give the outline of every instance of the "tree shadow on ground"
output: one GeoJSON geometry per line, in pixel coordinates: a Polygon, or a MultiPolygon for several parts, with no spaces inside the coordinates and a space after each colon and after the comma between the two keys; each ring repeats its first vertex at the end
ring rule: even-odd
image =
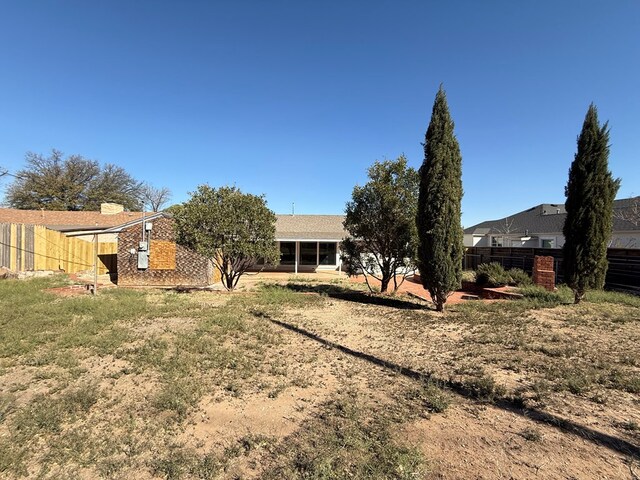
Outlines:
{"type": "MultiPolygon", "coordinates": [[[[640,459],[640,447],[622,439],[541,410],[523,408],[519,400],[505,397],[493,400],[492,404],[496,407],[539,423],[551,426],[565,432],[578,436],[591,442],[619,453],[640,459]]],[[[254,315],[261,317],[274,324],[326,346],[340,351],[346,354],[412,379],[424,382],[431,381],[465,398],[478,401],[476,388],[472,385],[461,381],[445,380],[436,377],[430,373],[423,373],[380,358],[370,354],[352,349],[343,345],[333,342],[307,330],[273,318],[262,312],[254,312],[254,315]]]]}
{"type": "Polygon", "coordinates": [[[395,297],[378,294],[373,294],[353,289],[346,288],[338,285],[324,284],[307,284],[290,282],[282,287],[296,292],[307,293],[315,293],[333,298],[356,303],[376,305],[408,310],[417,310],[428,309],[429,307],[423,304],[416,303],[395,297]]]}

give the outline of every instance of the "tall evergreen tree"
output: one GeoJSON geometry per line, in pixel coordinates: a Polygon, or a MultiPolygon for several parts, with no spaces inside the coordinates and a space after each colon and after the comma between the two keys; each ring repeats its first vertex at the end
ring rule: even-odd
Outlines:
{"type": "Polygon", "coordinates": [[[596,107],[591,104],[586,115],[581,132],[577,140],[577,152],[570,167],[568,182],[565,190],[567,215],[563,230],[565,241],[563,248],[564,256],[564,280],[574,291],[575,303],[580,303],[588,289],[598,289],[603,287],[608,264],[607,259],[607,247],[611,236],[612,226],[613,203],[620,184],[619,179],[614,179],[608,168],[609,144],[609,134],[608,123],[599,126],[596,107]]]}
{"type": "Polygon", "coordinates": [[[418,264],[423,285],[429,292],[438,312],[442,311],[449,295],[460,287],[462,274],[463,242],[463,232],[461,222],[461,201],[463,193],[461,177],[462,159],[458,142],[454,134],[454,125],[449,112],[445,91],[441,85],[434,102],[431,119],[426,134],[424,146],[424,161],[420,169],[420,182],[417,221],[419,239],[418,264]]]}

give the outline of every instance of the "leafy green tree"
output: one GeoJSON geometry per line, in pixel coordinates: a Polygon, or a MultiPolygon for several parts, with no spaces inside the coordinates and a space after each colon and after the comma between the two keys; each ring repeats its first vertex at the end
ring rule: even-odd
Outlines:
{"type": "Polygon", "coordinates": [[[420,169],[420,181],[417,220],[419,241],[418,256],[418,266],[424,288],[428,290],[435,305],[437,311],[442,311],[449,295],[460,287],[462,278],[463,240],[463,232],[461,224],[461,201],[463,193],[461,178],[461,169],[462,159],[458,143],[454,133],[454,123],[450,116],[445,92],[441,86],[436,96],[429,125],[426,133],[424,147],[424,161],[420,169]]]}
{"type": "Polygon", "coordinates": [[[127,210],[139,210],[143,208],[143,190],[144,184],[136,180],[121,167],[111,164],[107,164],[101,168],[99,173],[89,184],[86,194],[87,200],[83,207],[84,210],[90,210],[95,211],[100,210],[100,205],[104,202],[108,202],[122,204],[127,210]]]}
{"type": "Polygon", "coordinates": [[[278,264],[279,254],[275,239],[275,228],[276,216],[267,206],[263,196],[245,194],[235,187],[224,186],[217,189],[201,184],[188,201],[178,206],[170,207],[175,219],[178,242],[191,248],[209,258],[222,277],[222,284],[229,290],[234,290],[241,276],[259,259],[264,259],[266,264],[278,264]]]}
{"type": "Polygon", "coordinates": [[[122,168],[108,163],[102,168],[97,161],[84,158],[78,154],[64,158],[61,152],[54,150],[48,157],[30,152],[26,155],[26,167],[14,175],[14,180],[7,188],[5,203],[11,207],[21,209],[68,210],[74,211],[87,210],[99,210],[102,202],[110,202],[122,204],[127,210],[137,210],[141,208],[140,196],[142,183],[137,181],[122,168]]]}
{"type": "Polygon", "coordinates": [[[342,257],[348,274],[363,273],[370,289],[369,276],[378,279],[381,283],[381,292],[386,292],[391,281],[395,292],[403,282],[406,274],[415,271],[414,263],[417,241],[415,218],[417,205],[418,177],[416,170],[407,166],[407,160],[403,155],[396,160],[376,161],[368,170],[369,181],[363,186],[354,187],[351,201],[347,203],[345,220],[343,224],[350,236],[341,243],[342,257]]]}
{"type": "Polygon", "coordinates": [[[575,303],[580,303],[588,289],[599,289],[603,287],[608,266],[607,257],[607,247],[611,236],[613,221],[613,203],[620,184],[620,179],[614,179],[608,168],[609,144],[609,135],[608,122],[601,126],[598,121],[596,106],[591,104],[586,115],[581,132],[577,140],[577,152],[570,167],[568,182],[565,189],[566,201],[565,206],[567,213],[563,230],[565,241],[563,248],[564,280],[573,290],[575,303]]]}

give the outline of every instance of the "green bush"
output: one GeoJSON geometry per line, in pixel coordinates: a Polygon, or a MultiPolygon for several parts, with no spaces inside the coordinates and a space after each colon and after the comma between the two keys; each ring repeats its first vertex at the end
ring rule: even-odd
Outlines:
{"type": "Polygon", "coordinates": [[[500,287],[508,285],[521,286],[527,286],[532,285],[532,281],[530,277],[524,270],[517,268],[513,268],[507,271],[503,267],[502,265],[496,262],[492,262],[487,264],[480,264],[477,269],[476,276],[476,284],[485,287],[500,287]]]}
{"type": "Polygon", "coordinates": [[[476,272],[472,270],[464,270],[462,273],[462,281],[465,282],[475,282],[476,280],[476,272]]]}
{"type": "Polygon", "coordinates": [[[544,303],[548,303],[552,305],[557,305],[563,303],[566,301],[560,293],[556,291],[552,292],[547,290],[540,286],[534,285],[530,285],[519,289],[519,292],[527,299],[535,301],[544,303]]]}
{"type": "Polygon", "coordinates": [[[476,284],[481,286],[490,287],[499,287],[507,285],[510,281],[510,277],[501,265],[495,261],[487,264],[480,264],[477,269],[476,278],[476,284]]]}
{"type": "Polygon", "coordinates": [[[518,268],[513,268],[508,271],[508,275],[509,275],[511,279],[510,284],[521,287],[524,286],[529,286],[533,284],[531,277],[523,270],[518,268]]]}

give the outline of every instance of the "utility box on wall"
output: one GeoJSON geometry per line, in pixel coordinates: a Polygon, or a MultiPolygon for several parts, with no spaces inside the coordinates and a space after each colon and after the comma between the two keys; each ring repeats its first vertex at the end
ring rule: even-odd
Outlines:
{"type": "Polygon", "coordinates": [[[194,251],[176,243],[176,238],[173,221],[169,215],[160,213],[153,216],[153,224],[148,220],[142,228],[141,222],[132,223],[118,233],[118,267],[117,279],[118,285],[137,286],[208,286],[220,280],[214,269],[210,260],[194,251]],[[143,227],[145,233],[140,232],[143,227]]]}
{"type": "Polygon", "coordinates": [[[148,246],[147,242],[139,242],[138,253],[138,262],[137,269],[142,270],[148,269],[149,265],[149,257],[148,246]]]}

